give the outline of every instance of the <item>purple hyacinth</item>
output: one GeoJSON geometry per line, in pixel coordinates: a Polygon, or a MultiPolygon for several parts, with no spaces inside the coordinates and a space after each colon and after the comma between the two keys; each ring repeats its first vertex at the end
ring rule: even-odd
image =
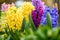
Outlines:
{"type": "Polygon", "coordinates": [[[32,0],[32,2],[35,7],[36,8],[40,6],[42,9],[43,7],[43,11],[45,7],[44,5],[44,1],[43,3],[41,0],[32,0]]]}
{"type": "Polygon", "coordinates": [[[33,10],[31,16],[32,14],[32,19],[34,23],[34,24],[36,27],[37,29],[40,23],[40,19],[41,20],[44,8],[44,5],[42,1],[40,0],[32,0],[33,5],[35,6],[35,10],[33,10]]]}
{"type": "Polygon", "coordinates": [[[36,27],[37,29],[40,23],[41,17],[42,19],[43,9],[42,11],[41,7],[37,10],[33,10],[31,16],[32,14],[32,19],[34,23],[34,24],[36,27]]]}
{"type": "Polygon", "coordinates": [[[51,17],[52,24],[52,28],[56,27],[58,24],[58,13],[55,7],[51,9],[49,8],[51,7],[46,7],[43,15],[41,20],[41,24],[47,25],[46,24],[46,18],[47,12],[49,12],[51,17]]]}

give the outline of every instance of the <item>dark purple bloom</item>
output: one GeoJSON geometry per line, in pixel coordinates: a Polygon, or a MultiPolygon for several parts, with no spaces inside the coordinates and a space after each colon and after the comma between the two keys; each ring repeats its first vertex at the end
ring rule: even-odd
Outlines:
{"type": "Polygon", "coordinates": [[[33,10],[31,16],[32,14],[32,19],[34,23],[34,24],[36,27],[37,29],[40,24],[40,21],[42,17],[44,8],[44,5],[42,1],[40,0],[32,0],[33,5],[35,6],[35,10],[33,10]]]}
{"type": "Polygon", "coordinates": [[[52,26],[53,28],[57,26],[58,24],[58,13],[55,7],[51,9],[49,8],[51,7],[46,7],[43,15],[41,20],[41,24],[46,25],[46,16],[48,11],[50,14],[51,19],[52,23],[52,26]]]}
{"type": "Polygon", "coordinates": [[[38,10],[33,10],[31,16],[32,14],[32,19],[34,23],[34,24],[36,27],[37,29],[38,27],[40,23],[40,22],[43,12],[42,8],[40,8],[42,7],[38,8],[38,10]]]}

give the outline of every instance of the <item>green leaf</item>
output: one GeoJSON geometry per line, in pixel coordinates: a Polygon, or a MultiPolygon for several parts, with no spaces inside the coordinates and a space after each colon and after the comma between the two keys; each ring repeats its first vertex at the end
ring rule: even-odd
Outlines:
{"type": "Polygon", "coordinates": [[[42,30],[42,32],[46,34],[48,29],[48,28],[43,25],[40,25],[38,29],[42,30]]]}
{"type": "Polygon", "coordinates": [[[4,40],[4,37],[0,35],[0,40],[4,40]]]}
{"type": "Polygon", "coordinates": [[[31,24],[31,26],[33,31],[36,31],[36,29],[32,20],[32,18],[30,14],[29,16],[29,20],[31,24]]]}
{"type": "Polygon", "coordinates": [[[46,39],[46,35],[45,34],[42,30],[38,29],[36,33],[35,31],[36,34],[35,34],[38,38],[39,39],[46,39]]]}
{"type": "Polygon", "coordinates": [[[47,27],[51,29],[52,29],[52,23],[51,22],[50,15],[51,14],[47,13],[47,20],[46,18],[47,23],[47,27]]]}
{"type": "Polygon", "coordinates": [[[0,34],[1,35],[5,34],[6,33],[1,31],[0,34]]]}
{"type": "Polygon", "coordinates": [[[26,21],[24,17],[22,24],[22,28],[21,31],[23,32],[25,28],[26,21]]]}
{"type": "Polygon", "coordinates": [[[31,28],[30,27],[30,23],[28,23],[30,22],[26,23],[25,29],[31,28]]]}
{"type": "Polygon", "coordinates": [[[10,40],[11,35],[10,34],[7,38],[7,39],[4,40],[10,40]]]}
{"type": "Polygon", "coordinates": [[[25,37],[24,40],[37,40],[37,37],[34,35],[29,35],[25,37]]]}
{"type": "Polygon", "coordinates": [[[59,32],[58,28],[54,28],[56,29],[52,30],[52,36],[53,38],[57,38],[57,37],[59,33],[59,32]]]}
{"type": "Polygon", "coordinates": [[[44,30],[45,29],[44,25],[41,24],[41,26],[40,24],[38,29],[44,30]]]}

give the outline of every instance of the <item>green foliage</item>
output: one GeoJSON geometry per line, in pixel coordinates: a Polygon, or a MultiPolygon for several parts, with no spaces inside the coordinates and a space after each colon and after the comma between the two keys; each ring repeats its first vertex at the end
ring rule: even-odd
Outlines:
{"type": "Polygon", "coordinates": [[[6,33],[2,31],[1,32],[0,30],[0,35],[2,35],[6,33]]]}
{"type": "Polygon", "coordinates": [[[23,32],[25,28],[26,21],[24,17],[22,24],[22,30],[21,31],[23,32]]]}
{"type": "Polygon", "coordinates": [[[47,13],[47,20],[46,18],[47,23],[47,27],[51,29],[52,29],[52,23],[51,22],[50,15],[51,14],[47,13]]]}
{"type": "Polygon", "coordinates": [[[31,15],[29,15],[29,18],[31,26],[34,32],[35,30],[36,32],[36,29],[31,17],[31,15]]]}
{"type": "Polygon", "coordinates": [[[36,30],[38,31],[34,31],[31,29],[29,29],[28,32],[26,30],[22,35],[23,37],[21,37],[21,40],[23,39],[24,40],[29,40],[27,39],[32,40],[60,40],[59,36],[60,38],[60,36],[58,28],[57,27],[55,31],[55,28],[53,31],[52,29],[48,30],[44,28],[44,30],[42,30],[41,26],[36,30]],[[46,32],[44,31],[47,30],[46,32]],[[25,36],[23,36],[23,35],[24,35],[25,36]]]}

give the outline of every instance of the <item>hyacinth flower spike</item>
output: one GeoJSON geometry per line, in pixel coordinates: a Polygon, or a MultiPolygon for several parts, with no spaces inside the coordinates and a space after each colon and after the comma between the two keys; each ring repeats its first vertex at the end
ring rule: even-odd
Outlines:
{"type": "Polygon", "coordinates": [[[8,7],[9,6],[5,3],[4,2],[1,6],[1,11],[4,12],[8,7]]]}
{"type": "Polygon", "coordinates": [[[53,28],[58,26],[58,12],[56,8],[55,7],[53,8],[52,9],[50,13],[52,22],[52,26],[53,28]]]}
{"type": "Polygon", "coordinates": [[[33,10],[31,15],[32,17],[32,19],[36,28],[38,28],[38,27],[40,23],[41,18],[43,13],[43,6],[41,5],[43,5],[41,1],[42,0],[32,0],[33,5],[35,6],[35,10],[33,10]]]}
{"type": "Polygon", "coordinates": [[[41,20],[41,24],[46,25],[46,16],[48,11],[50,14],[51,20],[52,22],[51,21],[52,25],[52,28],[57,27],[58,23],[58,13],[56,8],[54,6],[51,10],[50,7],[46,7],[43,15],[41,20]]]}
{"type": "Polygon", "coordinates": [[[45,8],[44,3],[40,0],[32,0],[32,2],[35,7],[35,8],[40,7],[42,7],[44,9],[45,8]]]}

